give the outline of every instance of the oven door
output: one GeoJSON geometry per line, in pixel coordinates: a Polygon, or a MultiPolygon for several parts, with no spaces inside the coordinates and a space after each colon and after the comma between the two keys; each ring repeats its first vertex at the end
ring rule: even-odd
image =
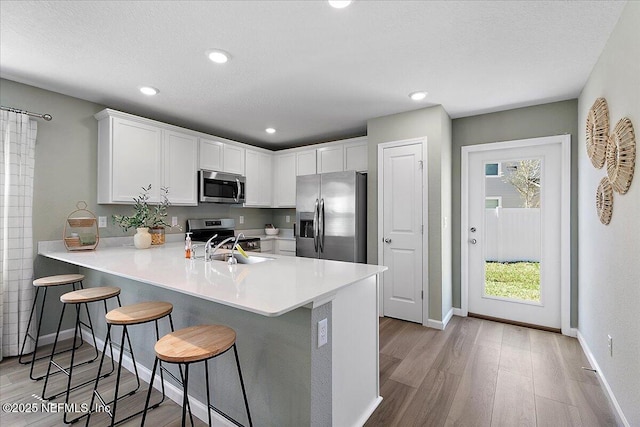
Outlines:
{"type": "Polygon", "coordinates": [[[232,204],[240,204],[245,202],[245,178],[242,176],[202,170],[204,171],[199,171],[199,202],[227,203],[232,204]]]}

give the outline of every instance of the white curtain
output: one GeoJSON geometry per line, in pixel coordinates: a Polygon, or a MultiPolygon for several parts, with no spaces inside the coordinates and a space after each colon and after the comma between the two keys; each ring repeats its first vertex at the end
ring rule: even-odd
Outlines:
{"type": "MultiPolygon", "coordinates": [[[[0,130],[2,140],[0,151],[0,268],[2,275],[0,279],[0,360],[5,356],[14,356],[19,354],[21,341],[24,336],[34,295],[32,283],[33,275],[32,201],[37,123],[24,114],[2,111],[0,130]]],[[[33,342],[27,342],[26,352],[33,350],[33,342]]]]}

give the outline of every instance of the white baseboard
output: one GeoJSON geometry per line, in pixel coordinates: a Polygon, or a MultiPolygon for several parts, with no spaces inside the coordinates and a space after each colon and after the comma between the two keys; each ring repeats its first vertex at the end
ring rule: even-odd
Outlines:
{"type": "Polygon", "coordinates": [[[567,336],[576,338],[578,333],[578,332],[577,328],[570,328],[568,331],[567,336]]]}
{"type": "Polygon", "coordinates": [[[436,329],[440,330],[444,330],[447,324],[448,324],[454,314],[453,309],[450,309],[448,313],[447,313],[442,321],[432,319],[428,319],[427,321],[427,325],[426,326],[436,329]]]}
{"type": "Polygon", "coordinates": [[[453,307],[453,315],[455,315],[461,317],[467,317],[467,313],[465,312],[460,308],[453,307]]]}
{"type": "MultiPolygon", "coordinates": [[[[40,336],[38,340],[38,346],[43,345],[42,346],[46,345],[53,344],[56,334],[55,332],[50,334],[40,336]]],[[[74,328],[71,328],[66,330],[61,331],[59,335],[59,340],[64,340],[73,338],[74,328]]]]}
{"type": "MultiPolygon", "coordinates": [[[[197,418],[206,423],[208,422],[207,413],[207,405],[190,395],[189,400],[192,413],[197,418]]],[[[183,390],[166,380],[164,381],[165,391],[165,395],[182,407],[183,395],[183,390]]],[[[232,423],[214,411],[212,411],[212,425],[215,427],[234,427],[232,423]]],[[[149,383],[151,376],[151,370],[137,362],[136,364],[141,380],[149,383]]],[[[125,352],[123,356],[123,361],[122,366],[130,372],[134,373],[133,363],[131,357],[125,352]]],[[[161,381],[157,373],[153,385],[155,389],[161,391],[161,381]]],[[[85,341],[92,343],[90,332],[83,329],[82,332],[85,341]]],[[[96,342],[100,351],[101,351],[104,345],[104,340],[96,337],[96,342]]],[[[114,361],[118,360],[120,353],[119,349],[114,347],[113,351],[114,361]]],[[[71,329],[71,336],[73,336],[73,329],[71,329]]],[[[106,354],[110,355],[109,349],[106,354]]]]}
{"type": "Polygon", "coordinates": [[[630,424],[627,420],[616,398],[596,360],[586,341],[578,329],[571,329],[577,332],[577,338],[590,364],[596,371],[599,380],[606,392],[607,397],[615,410],[617,421],[626,427],[630,427],[630,424]]]}
{"type": "Polygon", "coordinates": [[[364,425],[383,400],[383,396],[378,396],[367,409],[363,414],[361,418],[357,421],[355,425],[358,426],[364,426],[364,425]]]}

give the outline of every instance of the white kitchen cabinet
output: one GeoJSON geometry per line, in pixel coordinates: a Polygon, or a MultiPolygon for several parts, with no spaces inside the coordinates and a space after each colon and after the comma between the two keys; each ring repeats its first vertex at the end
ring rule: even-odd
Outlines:
{"type": "Polygon", "coordinates": [[[276,240],[275,251],[276,254],[290,256],[296,256],[296,244],[295,240],[281,240],[276,240]]]}
{"type": "Polygon", "coordinates": [[[244,176],[245,174],[245,149],[241,147],[233,145],[228,144],[224,144],[223,149],[223,171],[228,173],[236,174],[244,176]]]}
{"type": "Polygon", "coordinates": [[[367,141],[350,144],[344,144],[344,171],[353,170],[363,172],[368,170],[368,145],[367,141]]]}
{"type": "Polygon", "coordinates": [[[316,174],[316,149],[297,152],[296,155],[296,175],[299,176],[305,175],[316,174]]]}
{"type": "Polygon", "coordinates": [[[270,207],[272,203],[272,191],[273,187],[272,166],[273,156],[270,154],[247,149],[245,152],[246,179],[245,188],[245,206],[250,207],[270,207]]]}
{"type": "Polygon", "coordinates": [[[230,173],[244,176],[245,172],[245,149],[241,147],[210,139],[199,138],[200,150],[200,156],[199,163],[200,169],[230,173]]]}
{"type": "Polygon", "coordinates": [[[273,207],[295,207],[296,201],[296,153],[288,153],[274,156],[274,200],[273,207]]]}
{"type": "Polygon", "coordinates": [[[200,150],[199,159],[199,163],[200,169],[214,171],[223,171],[223,148],[225,144],[221,142],[202,138],[199,138],[199,146],[200,150]]]}
{"type": "Polygon", "coordinates": [[[320,148],[316,150],[317,154],[317,173],[339,172],[344,170],[344,146],[342,145],[337,145],[320,148]]]}
{"type": "Polygon", "coordinates": [[[193,136],[168,130],[149,120],[111,110],[104,110],[95,116],[98,121],[98,180],[97,202],[103,204],[133,204],[133,197],[138,197],[143,189],[151,185],[150,202],[155,203],[161,201],[161,187],[165,186],[169,188],[169,198],[172,204],[181,205],[196,205],[197,139],[193,136]]]}
{"type": "Polygon", "coordinates": [[[164,164],[163,173],[164,177],[163,182],[163,186],[169,188],[168,198],[171,204],[178,205],[197,205],[197,178],[198,140],[195,136],[168,130],[164,131],[163,152],[164,164]]]}
{"type": "Polygon", "coordinates": [[[274,244],[275,240],[270,239],[268,240],[261,240],[260,244],[261,246],[261,253],[273,254],[275,252],[274,248],[274,244]]]}

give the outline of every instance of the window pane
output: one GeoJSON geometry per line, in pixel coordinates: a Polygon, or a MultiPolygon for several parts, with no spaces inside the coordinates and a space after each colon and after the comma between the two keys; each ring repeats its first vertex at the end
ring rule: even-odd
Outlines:
{"type": "Polygon", "coordinates": [[[485,164],[485,175],[488,176],[498,176],[498,163],[488,163],[490,164],[485,164]]]}
{"type": "Polygon", "coordinates": [[[485,208],[488,209],[493,209],[499,207],[499,200],[495,198],[491,199],[492,198],[487,198],[485,201],[485,208]]]}

